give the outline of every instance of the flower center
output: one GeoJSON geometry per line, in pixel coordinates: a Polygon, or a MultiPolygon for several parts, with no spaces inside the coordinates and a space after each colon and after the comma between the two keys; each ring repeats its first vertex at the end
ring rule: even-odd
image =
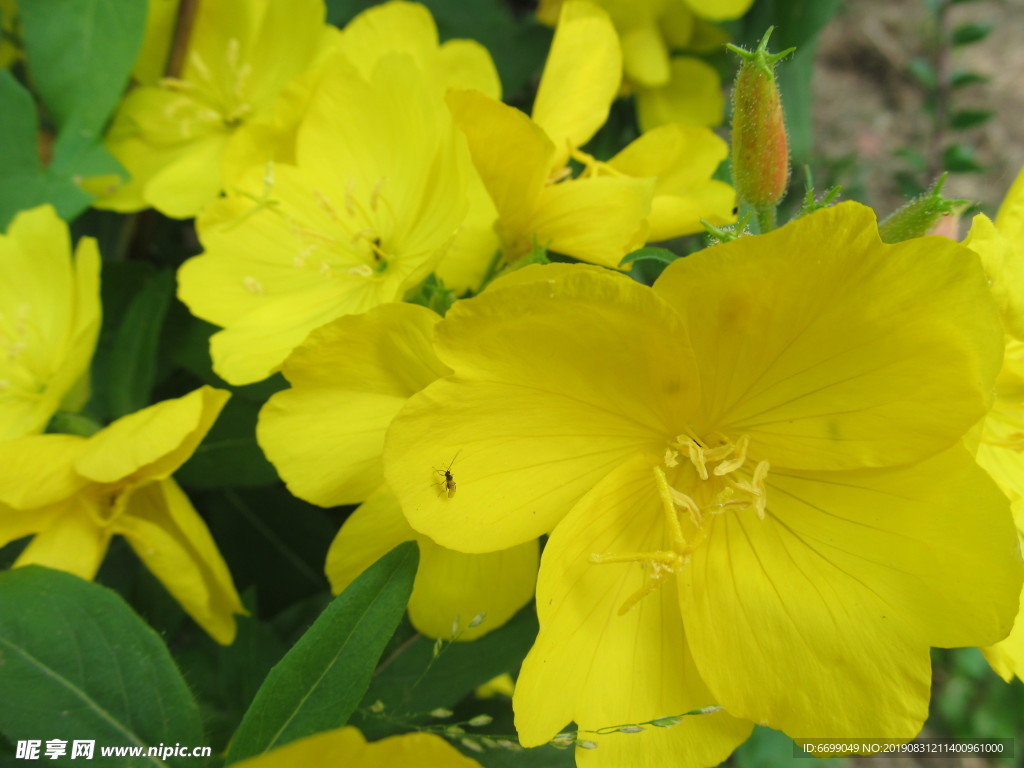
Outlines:
{"type": "MultiPolygon", "coordinates": [[[[321,190],[311,189],[314,200],[327,217],[304,216],[300,219],[285,210],[280,199],[273,197],[275,183],[274,164],[268,162],[263,180],[263,192],[259,196],[241,192],[256,204],[226,228],[231,229],[262,210],[266,210],[285,219],[299,242],[291,265],[300,270],[310,269],[329,280],[341,275],[361,279],[379,279],[386,273],[395,255],[388,247],[389,240],[394,241],[390,234],[395,228],[397,217],[387,194],[388,178],[381,177],[368,184],[360,184],[355,177],[348,177],[343,198],[336,200],[321,190]]],[[[262,296],[266,292],[264,284],[252,275],[244,275],[240,278],[247,292],[262,296]]]]}
{"type": "Polygon", "coordinates": [[[159,84],[168,90],[181,94],[181,98],[167,104],[163,115],[175,125],[165,130],[183,139],[190,139],[219,128],[233,129],[238,126],[255,111],[248,94],[252,71],[252,64],[242,60],[240,40],[232,38],[228,42],[221,61],[211,67],[197,50],[190,51],[185,77],[163,77],[159,84]]]}
{"type": "Polygon", "coordinates": [[[644,552],[590,554],[592,564],[638,563],[644,571],[644,582],[619,608],[619,615],[624,614],[688,564],[692,554],[706,539],[711,515],[752,510],[761,521],[766,517],[765,481],[769,468],[768,461],[758,461],[750,473],[748,466],[749,437],[744,435],[734,442],[717,433],[707,442],[690,433],[678,436],[667,448],[663,464],[652,469],[662,504],[668,540],[668,549],[644,552]],[[666,469],[673,475],[671,483],[666,469]]]}

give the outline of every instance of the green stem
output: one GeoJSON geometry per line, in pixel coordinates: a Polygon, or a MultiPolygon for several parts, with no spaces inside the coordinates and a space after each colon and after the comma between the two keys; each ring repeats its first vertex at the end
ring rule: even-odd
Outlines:
{"type": "Polygon", "coordinates": [[[776,228],[776,204],[766,204],[764,205],[752,205],[758,222],[760,234],[766,233],[776,228]]]}

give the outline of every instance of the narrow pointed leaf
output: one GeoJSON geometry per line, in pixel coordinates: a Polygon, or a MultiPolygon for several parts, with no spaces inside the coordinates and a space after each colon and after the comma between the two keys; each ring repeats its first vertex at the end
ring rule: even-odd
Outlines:
{"type": "Polygon", "coordinates": [[[233,739],[226,759],[226,765],[295,740],[344,725],[367,689],[374,669],[387,642],[401,619],[410,595],[418,561],[415,543],[408,542],[397,547],[368,569],[331,603],[307,632],[271,671],[257,693],[233,739]]]}

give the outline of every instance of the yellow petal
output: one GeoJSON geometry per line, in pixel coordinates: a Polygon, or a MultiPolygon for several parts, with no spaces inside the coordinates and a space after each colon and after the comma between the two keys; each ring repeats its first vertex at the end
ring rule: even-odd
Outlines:
{"type": "Polygon", "coordinates": [[[985,215],[979,214],[974,218],[971,229],[964,241],[966,245],[978,254],[990,284],[992,292],[1007,332],[1019,339],[1024,339],[1024,241],[1014,241],[999,231],[985,215]]]}
{"type": "Polygon", "coordinates": [[[171,218],[190,218],[196,216],[204,206],[213,200],[221,190],[222,180],[220,162],[229,137],[223,134],[215,134],[195,142],[178,153],[174,161],[163,166],[146,181],[143,196],[148,204],[171,218]]]}
{"type": "Polygon", "coordinates": [[[367,495],[366,499],[345,521],[329,547],[325,565],[325,571],[333,593],[338,594],[345,590],[363,571],[400,543],[417,539],[417,535],[404,519],[394,497],[383,484],[367,495]]]}
{"type": "Polygon", "coordinates": [[[439,63],[446,87],[476,90],[491,98],[500,100],[502,95],[502,86],[495,66],[488,50],[477,41],[457,39],[445,42],[439,49],[439,63]]]}
{"type": "Polygon", "coordinates": [[[394,243],[380,241],[389,258],[382,268],[365,238],[353,238],[351,221],[345,221],[345,181],[336,179],[341,191],[317,190],[308,174],[287,166],[274,166],[265,186],[259,169],[245,180],[246,192],[221,200],[207,208],[197,225],[205,253],[186,262],[178,272],[178,294],[195,315],[226,328],[212,338],[211,347],[215,371],[233,385],[261,380],[275,371],[310,331],[342,316],[364,312],[376,305],[399,299],[405,290],[425,275],[454,234],[455,222],[447,235],[442,231],[424,247],[422,242],[405,243],[397,234],[394,243]]]}
{"type": "Polygon", "coordinates": [[[720,78],[715,70],[705,62],[691,57],[674,57],[670,63],[671,79],[664,87],[639,89],[636,96],[638,121],[642,131],[647,132],[658,126],[670,123],[709,127],[716,126],[722,122],[724,111],[724,100],[720,78]]]}
{"type": "Polygon", "coordinates": [[[95,240],[82,238],[72,259],[67,226],[48,204],[16,214],[5,235],[0,235],[0,410],[0,440],[41,432],[60,404],[87,374],[100,326],[99,283],[100,260],[95,240]]]}
{"type": "Polygon", "coordinates": [[[427,308],[403,303],[382,305],[363,315],[345,317],[314,331],[286,362],[284,372],[293,388],[275,394],[261,410],[257,431],[258,442],[294,495],[324,507],[361,502],[383,482],[380,460],[387,426],[409,396],[450,371],[437,360],[431,345],[433,328],[440,318],[427,308]]]}
{"type": "Polygon", "coordinates": [[[914,737],[927,715],[930,678],[929,646],[956,646],[990,642],[1008,632],[1017,608],[1022,573],[1015,534],[1005,501],[960,445],[935,458],[905,468],[827,473],[768,474],[768,517],[760,521],[752,511],[716,515],[708,521],[706,543],[697,549],[680,579],[680,601],[693,653],[702,677],[727,711],[785,731],[794,738],[914,737]]]}
{"type": "Polygon", "coordinates": [[[375,224],[385,249],[408,254],[434,250],[449,241],[465,215],[464,170],[458,160],[457,132],[447,109],[415,60],[406,54],[387,53],[378,60],[368,80],[359,77],[345,58],[337,55],[325,64],[326,70],[298,133],[296,157],[311,187],[334,205],[335,214],[352,220],[356,202],[365,208],[361,213],[375,224]]]}
{"type": "Polygon", "coordinates": [[[473,91],[451,90],[446,97],[456,123],[465,134],[475,167],[497,209],[504,238],[518,243],[524,239],[529,249],[530,224],[554,159],[555,147],[540,127],[520,111],[473,91]]]}
{"type": "Polygon", "coordinates": [[[652,24],[637,25],[621,34],[621,39],[624,75],[642,87],[659,87],[668,83],[670,78],[669,52],[660,31],[652,24]]]}
{"type": "Polygon", "coordinates": [[[620,610],[645,582],[645,572],[638,563],[597,564],[591,561],[592,554],[647,552],[668,548],[663,511],[649,461],[639,460],[620,467],[585,495],[554,531],[546,545],[536,591],[540,632],[522,667],[513,698],[517,730],[525,746],[541,745],[571,721],[575,721],[585,737],[599,744],[592,758],[585,749],[576,751],[581,765],[620,766],[627,755],[642,756],[646,765],[706,766],[719,763],[749,735],[752,725],[723,713],[690,716],[658,735],[614,733],[600,738],[585,731],[673,716],[716,703],[698,673],[688,649],[673,582],[668,581],[620,616],[620,610]]]}
{"type": "Polygon", "coordinates": [[[395,498],[385,486],[374,493],[346,520],[330,548],[325,569],[334,593],[340,593],[362,572],[399,543],[416,540],[420,549],[420,561],[409,606],[410,619],[418,631],[431,637],[469,641],[500,627],[532,598],[538,558],[538,549],[536,541],[494,553],[469,555],[442,548],[415,532],[407,523],[395,498]],[[473,619],[482,615],[482,619],[472,626],[473,619]]]}
{"type": "Polygon", "coordinates": [[[66,571],[89,581],[94,577],[106,553],[111,535],[110,530],[97,524],[99,512],[98,505],[90,499],[80,496],[59,505],[59,509],[40,510],[42,521],[47,521],[46,527],[37,533],[15,562],[14,567],[35,564],[66,571]]]}
{"type": "Polygon", "coordinates": [[[166,63],[173,37],[177,19],[179,0],[149,0],[144,36],[138,57],[132,69],[133,78],[140,83],[154,84],[164,75],[166,63]]]}
{"type": "Polygon", "coordinates": [[[648,217],[649,229],[647,241],[656,241],[704,231],[703,221],[718,226],[726,225],[735,221],[736,192],[730,185],[715,179],[702,184],[695,184],[687,195],[656,195],[652,201],[650,213],[648,217]]]}
{"type": "Polygon", "coordinates": [[[721,20],[734,19],[743,16],[754,0],[685,0],[692,10],[701,17],[713,20],[721,20]]]}
{"type": "Polygon", "coordinates": [[[710,178],[729,151],[727,144],[706,128],[670,124],[653,129],[631,143],[608,162],[611,168],[632,177],[655,177],[656,181],[651,213],[647,218],[650,225],[649,240],[660,240],[702,230],[701,218],[717,225],[734,221],[735,193],[729,185],[710,178]]]}
{"type": "Polygon", "coordinates": [[[438,328],[438,354],[456,373],[413,396],[389,428],[385,443],[385,476],[413,527],[442,545],[465,552],[487,552],[526,542],[549,530],[586,490],[630,455],[645,451],[664,454],[666,423],[685,427],[687,409],[695,406],[697,382],[689,365],[688,333],[648,289],[624,277],[586,267],[557,269],[558,282],[541,280],[490,291],[455,305],[438,328]],[[453,460],[452,469],[458,491],[450,497],[439,490],[437,470],[453,460]]]}
{"type": "Polygon", "coordinates": [[[479,763],[465,756],[439,736],[425,733],[410,733],[393,736],[368,744],[358,730],[350,725],[342,728],[324,732],[298,740],[269,752],[237,763],[238,768],[293,768],[300,765],[333,765],[357,768],[463,768],[480,768],[479,763]]]}
{"type": "Polygon", "coordinates": [[[995,221],[996,228],[1005,236],[1019,245],[1024,242],[1024,168],[1022,168],[1007,192],[997,214],[995,221]]]}
{"type": "MultiPolygon", "coordinates": [[[[408,609],[411,621],[418,631],[432,637],[448,638],[457,626],[457,640],[471,641],[502,626],[532,599],[539,558],[538,541],[531,541],[508,549],[482,554],[465,554],[439,546],[421,535],[418,539],[421,559],[408,609]]],[[[400,514],[397,501],[393,501],[395,513],[400,514]]]]}
{"type": "Polygon", "coordinates": [[[364,77],[369,77],[376,63],[385,52],[397,52],[409,55],[423,68],[429,68],[437,54],[438,44],[438,35],[434,19],[426,6],[410,2],[386,2],[366,9],[354,17],[343,29],[340,47],[344,54],[359,70],[364,77]]]}
{"type": "Polygon", "coordinates": [[[622,73],[622,55],[617,34],[605,11],[590,3],[579,0],[570,0],[562,6],[558,24],[534,103],[532,118],[554,143],[557,150],[549,169],[557,171],[568,161],[569,150],[585,144],[606,121],[609,109],[618,91],[622,73]]]}
{"type": "Polygon", "coordinates": [[[991,666],[1006,682],[1010,682],[1014,676],[1024,681],[1024,590],[1021,594],[1021,606],[1018,612],[1018,616],[1010,633],[1003,641],[981,649],[991,666]]]}
{"type": "Polygon", "coordinates": [[[769,234],[746,238],[704,251],[670,265],[653,287],[685,316],[690,328],[714,327],[715,331],[692,334],[702,379],[703,402],[694,422],[696,429],[750,435],[750,455],[779,466],[821,469],[895,465],[926,457],[953,445],[985,413],[1002,356],[1002,334],[983,274],[970,251],[944,238],[919,238],[892,246],[881,243],[872,211],[855,203],[844,203],[800,219],[769,234]]]}
{"type": "Polygon", "coordinates": [[[572,180],[546,187],[538,203],[538,209],[528,229],[542,247],[583,260],[609,267],[616,267],[626,254],[640,247],[646,241],[647,229],[644,220],[650,210],[655,180],[647,178],[597,177],[572,180]]]}
{"type": "Polygon", "coordinates": [[[20,510],[30,510],[48,506],[72,497],[87,485],[89,481],[74,472],[74,463],[86,448],[87,442],[85,438],[71,435],[47,434],[9,440],[0,441],[0,502],[20,510]]]}
{"type": "Polygon", "coordinates": [[[164,585],[190,616],[220,644],[231,644],[235,635],[234,614],[245,613],[227,568],[204,522],[180,488],[173,480],[163,480],[128,489],[123,501],[117,502],[122,508],[114,523],[114,531],[124,536],[147,567],[164,585]]]}
{"type": "Polygon", "coordinates": [[[230,395],[227,391],[204,386],[183,397],[164,401],[123,417],[89,438],[73,466],[80,475],[99,483],[165,479],[190,457],[209,430],[230,395]]]}

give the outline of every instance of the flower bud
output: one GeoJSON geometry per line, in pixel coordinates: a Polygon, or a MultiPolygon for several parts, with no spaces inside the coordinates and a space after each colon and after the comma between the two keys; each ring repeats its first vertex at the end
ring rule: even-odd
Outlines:
{"type": "Polygon", "coordinates": [[[752,52],[733,46],[727,46],[743,58],[733,89],[732,146],[732,163],[735,188],[740,199],[755,207],[775,205],[786,191],[789,175],[788,143],[781,100],[774,72],[775,63],[794,49],[789,49],[777,54],[768,54],[767,41],[773,29],[769,28],[756,50],[752,52]]]}
{"type": "Polygon", "coordinates": [[[971,201],[945,198],[940,194],[948,173],[943,173],[931,188],[921,195],[907,203],[889,216],[879,224],[879,233],[883,242],[893,244],[929,234],[940,234],[932,231],[941,218],[969,205],[971,201]]]}

